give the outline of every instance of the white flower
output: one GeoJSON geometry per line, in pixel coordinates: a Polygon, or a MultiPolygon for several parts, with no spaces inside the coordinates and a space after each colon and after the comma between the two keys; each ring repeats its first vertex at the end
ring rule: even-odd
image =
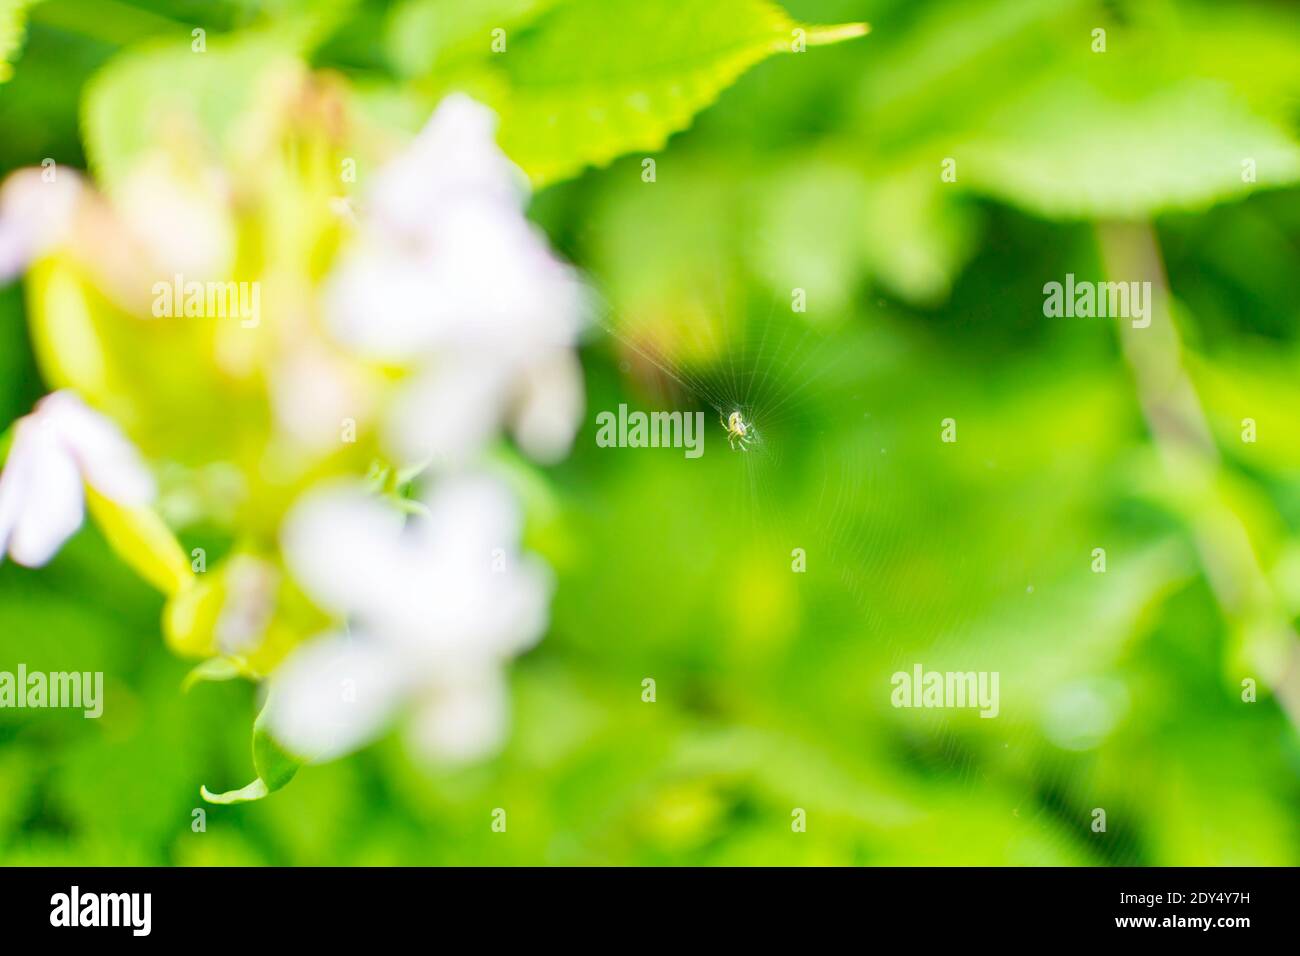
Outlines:
{"type": "MultiPolygon", "coordinates": [[[[446,99],[411,146],[379,172],[357,221],[358,232],[326,288],[325,319],[336,338],[358,352],[409,370],[383,424],[385,445],[403,462],[429,461],[456,466],[470,460],[507,425],[524,451],[543,460],[566,453],[584,404],[581,371],[573,351],[582,323],[585,295],[575,272],[552,255],[544,235],[525,218],[526,180],[496,146],[492,113],[462,95],[446,99]]],[[[272,735],[302,757],[321,761],[356,749],[405,712],[410,743],[421,753],[465,761],[499,747],[507,726],[506,662],[532,645],[545,630],[551,582],[544,564],[518,553],[520,521],[514,501],[501,485],[481,477],[443,478],[422,516],[411,519],[352,485],[311,492],[291,513],[281,535],[286,566],[318,605],[348,623],[348,632],[327,635],[297,650],[273,675],[267,709],[272,735]]]]}
{"type": "Polygon", "coordinates": [[[494,204],[522,208],[529,191],[526,177],[499,149],[494,140],[496,121],[493,112],[464,94],[446,96],[428,123],[407,149],[390,161],[377,177],[369,198],[369,212],[389,229],[409,235],[424,235],[449,208],[463,203],[494,204]]]}
{"type": "Polygon", "coordinates": [[[430,459],[455,465],[471,458],[513,414],[526,451],[548,459],[566,451],[582,412],[580,370],[570,356],[583,324],[586,295],[574,270],[554,257],[543,233],[525,218],[526,180],[495,145],[493,113],[466,97],[457,94],[445,99],[414,143],[379,173],[363,214],[357,243],[343,257],[326,290],[326,319],[337,338],[363,354],[417,368],[410,388],[397,401],[387,429],[388,446],[404,461],[430,459]],[[541,382],[558,389],[555,399],[536,391],[541,382]],[[520,405],[535,406],[516,415],[520,405]]]}
{"type": "Polygon", "coordinates": [[[581,418],[585,404],[582,369],[575,355],[570,351],[555,351],[531,364],[525,374],[511,418],[511,428],[520,446],[535,459],[544,462],[554,462],[566,456],[573,441],[575,425],[581,418]]]}
{"type": "Polygon", "coordinates": [[[524,357],[534,345],[572,345],[578,335],[583,302],[581,286],[572,270],[551,256],[544,237],[523,215],[519,208],[498,203],[477,203],[468,198],[444,210],[422,233],[410,237],[382,230],[382,222],[368,225],[357,247],[346,254],[327,291],[328,322],[339,340],[367,355],[402,362],[449,346],[472,345],[512,358],[524,357]]]}
{"type": "Polygon", "coordinates": [[[25,169],[14,173],[0,188],[0,285],[5,284],[26,269],[27,265],[63,239],[75,215],[83,189],[80,178],[70,171],[56,171],[54,181],[47,181],[44,170],[25,169]]]}
{"type": "Polygon", "coordinates": [[[353,485],[312,491],[292,512],[281,535],[286,564],[318,605],[349,621],[350,636],[334,634],[308,644],[288,659],[273,675],[268,714],[273,735],[293,752],[316,761],[339,756],[371,739],[402,709],[412,709],[411,742],[422,754],[469,760],[499,746],[507,724],[502,665],[537,642],[546,627],[550,574],[540,560],[517,553],[520,515],[506,488],[486,477],[462,477],[444,481],[427,503],[428,514],[407,522],[393,509],[353,485]]]}
{"type": "Polygon", "coordinates": [[[512,370],[497,359],[479,350],[448,351],[440,362],[432,362],[413,378],[398,396],[385,427],[385,444],[401,462],[427,461],[442,466],[459,465],[473,458],[496,433],[506,408],[513,375],[512,370]]]}
{"type": "Polygon", "coordinates": [[[154,496],[153,480],[136,450],[110,420],[86,406],[72,391],[59,391],[44,398],[32,413],[15,423],[10,451],[0,481],[0,558],[6,551],[16,562],[33,568],[46,564],[81,524],[84,516],[84,482],[105,497],[125,506],[144,504],[154,496]]]}

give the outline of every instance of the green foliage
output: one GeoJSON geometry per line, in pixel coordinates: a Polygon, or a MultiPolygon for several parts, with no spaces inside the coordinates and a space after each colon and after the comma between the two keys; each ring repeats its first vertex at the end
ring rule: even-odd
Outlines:
{"type": "Polygon", "coordinates": [[[41,0],[0,0],[0,84],[12,77],[10,61],[16,58],[20,51],[24,40],[26,16],[29,8],[41,0]]]}

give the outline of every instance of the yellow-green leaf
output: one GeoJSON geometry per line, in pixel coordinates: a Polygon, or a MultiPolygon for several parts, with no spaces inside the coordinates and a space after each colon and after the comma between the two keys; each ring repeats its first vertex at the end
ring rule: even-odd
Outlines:
{"type": "Polygon", "coordinates": [[[75,267],[67,257],[55,255],[36,262],[28,272],[29,324],[33,348],[44,379],[54,389],[69,387],[75,389],[97,407],[110,407],[112,388],[105,351],[88,292],[75,267]]]}
{"type": "Polygon", "coordinates": [[[192,579],[192,573],[186,556],[175,536],[153,509],[145,506],[128,507],[116,503],[87,487],[87,503],[91,514],[114,551],[143,578],[168,596],[180,593],[192,579]]]}
{"type": "Polygon", "coordinates": [[[549,10],[518,35],[505,37],[505,53],[488,54],[488,65],[505,82],[485,83],[483,90],[499,90],[492,105],[501,113],[500,144],[538,186],[572,175],[589,165],[600,166],[629,151],[661,149],[671,134],[686,128],[695,116],[752,65],[778,52],[802,54],[807,47],[836,42],[867,33],[866,23],[820,27],[797,24],[779,7],[765,0],[716,0],[704,5],[675,0],[571,0],[549,10]]]}
{"type": "Polygon", "coordinates": [[[183,692],[188,692],[198,684],[208,682],[223,682],[245,676],[245,670],[236,660],[226,657],[213,657],[199,664],[188,673],[182,682],[181,688],[183,692]]]}
{"type": "Polygon", "coordinates": [[[169,646],[179,655],[191,657],[208,657],[216,653],[215,629],[225,600],[224,590],[218,584],[219,579],[205,576],[194,576],[188,585],[171,596],[164,609],[163,620],[164,636],[169,646]]]}

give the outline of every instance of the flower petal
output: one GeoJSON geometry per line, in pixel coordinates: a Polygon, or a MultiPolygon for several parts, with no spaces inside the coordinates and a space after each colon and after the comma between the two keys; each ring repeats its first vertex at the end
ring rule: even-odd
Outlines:
{"type": "Polygon", "coordinates": [[[491,668],[472,675],[462,675],[461,679],[435,689],[419,705],[408,726],[408,740],[415,751],[426,758],[462,762],[485,758],[499,750],[505,739],[508,725],[509,699],[505,683],[499,670],[491,668]]]}
{"type": "Polygon", "coordinates": [[[53,182],[46,179],[45,170],[23,169],[9,177],[0,188],[0,286],[5,284],[25,269],[29,263],[63,238],[75,214],[82,191],[81,179],[69,170],[57,170],[53,182]]]}
{"type": "Polygon", "coordinates": [[[296,504],[282,526],[281,541],[285,561],[296,579],[320,607],[340,615],[382,616],[393,601],[401,599],[401,583],[393,575],[404,566],[401,540],[404,517],[356,485],[345,483],[313,490],[296,504]]]}
{"type": "Polygon", "coordinates": [[[545,235],[518,211],[496,203],[463,203],[439,218],[426,272],[431,294],[428,307],[437,325],[454,330],[457,342],[492,349],[504,358],[531,356],[537,346],[571,346],[580,330],[584,307],[583,291],[573,269],[552,256],[545,235]]]}
{"type": "Polygon", "coordinates": [[[463,201],[490,201],[521,209],[528,187],[523,173],[510,162],[494,141],[496,118],[491,110],[462,94],[454,94],[443,99],[427,124],[407,149],[378,171],[370,198],[370,211],[390,228],[419,235],[450,206],[463,201]]]}
{"type": "Polygon", "coordinates": [[[8,551],[15,561],[29,567],[38,567],[48,563],[62,545],[81,525],[84,515],[84,495],[81,478],[75,462],[68,454],[54,425],[35,416],[28,416],[17,424],[6,468],[6,486],[0,496],[0,512],[12,523],[8,539],[8,551]]]}
{"type": "Polygon", "coordinates": [[[421,525],[420,532],[430,550],[435,550],[450,562],[462,565],[481,560],[481,569],[486,569],[493,550],[499,548],[510,554],[516,550],[522,527],[522,517],[518,504],[504,482],[479,473],[449,478],[437,484],[425,500],[429,519],[421,525]]]}
{"type": "Polygon", "coordinates": [[[154,481],[139,453],[111,419],[90,408],[73,391],[63,390],[49,395],[38,404],[35,415],[50,423],[89,484],[106,497],[122,505],[133,506],[149,503],[155,493],[154,481]]]}
{"type": "Polygon", "coordinates": [[[416,252],[386,241],[383,237],[365,234],[358,245],[346,252],[327,282],[325,290],[325,322],[337,341],[362,355],[401,363],[422,357],[446,335],[436,324],[431,304],[437,292],[426,272],[424,259],[416,252]]]}
{"type": "Polygon", "coordinates": [[[521,397],[513,418],[513,431],[519,444],[528,455],[542,463],[553,463],[567,455],[583,413],[585,402],[581,367],[572,353],[566,350],[552,353],[530,367],[525,376],[521,397]]]}
{"type": "Polygon", "coordinates": [[[273,738],[294,754],[311,761],[325,761],[349,753],[377,736],[403,701],[406,682],[400,661],[378,644],[361,639],[334,635],[313,641],[299,649],[273,674],[267,702],[267,725],[273,738]]]}
{"type": "Polygon", "coordinates": [[[396,457],[403,462],[428,461],[444,467],[463,465],[477,455],[493,437],[504,413],[509,389],[509,373],[494,357],[480,353],[470,353],[434,367],[417,376],[397,400],[387,427],[386,443],[396,457]]]}

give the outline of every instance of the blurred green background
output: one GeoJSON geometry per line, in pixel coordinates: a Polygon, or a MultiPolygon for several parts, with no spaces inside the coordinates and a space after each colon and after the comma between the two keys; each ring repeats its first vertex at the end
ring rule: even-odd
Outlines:
{"type": "MultiPolygon", "coordinates": [[[[289,788],[255,805],[205,807],[198,786],[237,786],[253,776],[247,748],[257,689],[241,681],[178,689],[189,665],[166,652],[158,630],[161,600],[116,562],[89,526],[42,572],[0,565],[0,669],[104,670],[109,704],[99,722],[68,712],[0,711],[0,860],[8,864],[1300,864],[1300,678],[1293,625],[1300,608],[1300,148],[1300,19],[1291,3],[788,1],[786,9],[804,23],[871,22],[869,37],[760,62],[655,155],[656,182],[642,182],[642,150],[538,191],[530,213],[599,293],[601,318],[583,350],[589,409],[571,456],[529,484],[530,542],[558,572],[552,624],[545,641],[512,667],[513,723],[507,751],[487,764],[455,770],[413,764],[395,735],[351,758],[302,771],[289,788]],[[1156,250],[1170,294],[1154,367],[1115,320],[1044,318],[1043,283],[1078,278],[1154,279],[1140,250],[1156,250]],[[620,405],[705,411],[707,454],[596,448],[594,414],[620,405]],[[999,671],[1002,712],[894,710],[889,676],[918,662],[934,669],[999,671]],[[749,453],[728,452],[715,405],[745,407],[764,440],[749,453]],[[1194,396],[1171,400],[1151,367],[1180,369],[1194,396]],[[957,421],[958,442],[940,442],[943,419],[957,421]],[[490,829],[495,807],[508,810],[507,833],[490,829]],[[792,549],[805,549],[807,572],[791,573],[792,549]],[[1259,681],[1258,701],[1242,701],[1244,678],[1259,681]],[[1106,809],[1107,832],[1092,832],[1092,809],[1106,809]],[[806,290],[807,312],[791,311],[792,289],[806,290]],[[791,832],[793,809],[806,810],[807,832],[791,832]],[[1257,441],[1241,441],[1243,418],[1256,420],[1257,441]],[[206,810],[206,833],[191,830],[193,809],[206,810]],[[656,702],[642,702],[643,679],[656,681],[656,702]],[[1192,420],[1209,441],[1186,440],[1192,420]]],[[[0,96],[0,173],[53,157],[84,168],[81,101],[90,76],[125,48],[194,25],[218,34],[295,12],[294,2],[49,2],[32,8],[26,46],[0,96]]],[[[357,4],[311,59],[358,84],[420,90],[410,70],[417,2],[357,4]]],[[[31,361],[19,284],[0,289],[0,417],[11,422],[45,391],[31,361]]],[[[694,5],[682,3],[674,28],[689,31],[694,5]]]]}

